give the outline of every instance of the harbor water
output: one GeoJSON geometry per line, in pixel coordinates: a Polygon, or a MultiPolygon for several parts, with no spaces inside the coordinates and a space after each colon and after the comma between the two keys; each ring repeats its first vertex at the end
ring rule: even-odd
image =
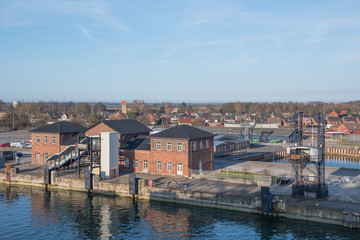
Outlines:
{"type": "MultiPolygon", "coordinates": [[[[338,167],[352,169],[360,169],[360,158],[353,157],[335,156],[326,156],[325,162],[325,166],[328,167],[338,167]]],[[[289,163],[287,159],[276,159],[275,162],[278,163],[289,163]]],[[[271,160],[267,161],[270,162],[271,160]]]]}
{"type": "Polygon", "coordinates": [[[69,191],[57,191],[53,190],[48,192],[41,188],[0,185],[0,239],[134,239],[359,239],[360,234],[359,230],[354,230],[342,227],[280,218],[275,218],[229,211],[152,201],[131,201],[133,199],[98,195],[90,196],[84,193],[69,191]]]}

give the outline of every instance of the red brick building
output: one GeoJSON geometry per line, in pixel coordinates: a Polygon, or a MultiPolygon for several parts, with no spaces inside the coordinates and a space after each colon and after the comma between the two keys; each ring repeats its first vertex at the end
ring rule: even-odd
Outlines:
{"type": "Polygon", "coordinates": [[[341,123],[341,119],[337,116],[330,115],[326,116],[325,120],[326,122],[326,124],[330,125],[339,124],[341,123]]]}
{"type": "Polygon", "coordinates": [[[120,171],[130,172],[134,171],[139,172],[144,172],[156,174],[164,174],[190,176],[192,171],[206,171],[213,170],[214,166],[214,135],[206,131],[191,126],[183,125],[171,128],[150,136],[151,130],[142,124],[135,120],[129,119],[121,120],[107,120],[96,124],[87,129],[75,124],[68,122],[61,122],[32,131],[33,151],[33,156],[41,156],[38,158],[34,158],[32,163],[45,163],[44,156],[45,152],[49,158],[51,154],[60,152],[71,144],[65,144],[71,140],[73,145],[76,140],[76,134],[88,137],[95,137],[99,136],[101,132],[119,132],[119,167],[120,171]],[[50,143],[54,136],[54,143],[50,143]]]}
{"type": "Polygon", "coordinates": [[[352,134],[360,134],[360,124],[358,123],[342,123],[337,127],[336,131],[341,132],[347,135],[352,134]]]}
{"type": "Polygon", "coordinates": [[[180,125],[187,125],[191,126],[192,124],[192,119],[190,118],[179,118],[178,123],[180,125]]]}
{"type": "Polygon", "coordinates": [[[123,160],[124,164],[120,164],[120,168],[124,171],[128,171],[143,172],[156,174],[177,175],[190,176],[192,171],[194,172],[214,170],[214,160],[213,147],[214,145],[213,134],[188,125],[182,125],[174,127],[148,137],[140,137],[135,139],[126,146],[120,150],[120,155],[123,160]]]}
{"type": "Polygon", "coordinates": [[[150,136],[150,150],[151,154],[150,159],[150,165],[147,167],[150,173],[165,174],[191,176],[191,171],[209,171],[214,169],[214,156],[213,152],[214,144],[214,135],[206,131],[193,127],[185,125],[181,125],[176,127],[171,128],[150,136]]]}
{"type": "Polygon", "coordinates": [[[85,130],[85,128],[77,124],[65,121],[61,121],[50,125],[31,130],[32,150],[32,163],[37,164],[45,164],[46,159],[52,155],[52,154],[61,152],[69,146],[68,141],[72,139],[73,136],[85,130]]]}

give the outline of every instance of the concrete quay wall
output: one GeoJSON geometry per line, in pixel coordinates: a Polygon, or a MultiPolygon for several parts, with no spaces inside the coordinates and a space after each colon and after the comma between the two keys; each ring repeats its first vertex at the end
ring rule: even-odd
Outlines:
{"type": "MultiPolygon", "coordinates": [[[[7,184],[24,185],[30,186],[41,187],[45,188],[44,180],[43,176],[18,173],[16,168],[11,168],[10,172],[0,173],[0,183],[2,182],[7,184]]],[[[85,189],[85,183],[84,179],[80,178],[68,178],[60,177],[56,176],[56,172],[51,172],[51,183],[48,187],[48,189],[56,189],[69,190],[74,191],[87,192],[87,189],[85,189]]],[[[94,181],[93,188],[92,192],[101,194],[121,196],[131,196],[129,193],[129,186],[126,184],[113,183],[104,181],[99,181],[99,179],[96,175],[93,180],[94,181]]]]}
{"type": "Polygon", "coordinates": [[[287,199],[274,201],[274,213],[268,213],[261,210],[261,197],[256,197],[252,199],[244,198],[234,198],[221,195],[195,192],[191,192],[183,190],[169,190],[150,187],[146,187],[141,189],[139,196],[140,199],[145,199],[178,203],[197,206],[208,207],[251,213],[257,214],[274,216],[321,223],[330,224],[360,229],[360,220],[359,213],[348,212],[338,209],[334,209],[326,207],[312,206],[307,206],[300,203],[289,203],[285,200],[287,199]]]}
{"type": "MultiPolygon", "coordinates": [[[[139,193],[138,198],[152,200],[178,203],[197,206],[208,207],[251,213],[281,217],[336,225],[360,229],[360,218],[359,213],[340,210],[329,207],[323,207],[315,205],[304,204],[300,201],[287,201],[287,199],[277,199],[274,203],[274,213],[268,213],[261,210],[261,197],[249,198],[243,198],[226,196],[221,194],[215,194],[172,189],[165,189],[147,186],[144,180],[140,180],[139,187],[139,193]]],[[[27,185],[41,187],[45,188],[43,176],[28,175],[16,172],[16,169],[11,169],[10,174],[11,179],[7,182],[7,173],[0,173],[0,182],[11,184],[27,185]]],[[[129,193],[129,185],[103,181],[101,181],[95,176],[93,193],[119,196],[132,197],[129,193]]],[[[48,189],[60,189],[86,192],[84,179],[57,177],[55,173],[52,173],[51,184],[48,189]]]]}

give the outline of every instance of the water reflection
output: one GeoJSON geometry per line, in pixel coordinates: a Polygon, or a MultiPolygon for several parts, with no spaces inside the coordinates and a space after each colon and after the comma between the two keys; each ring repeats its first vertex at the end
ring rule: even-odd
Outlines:
{"type": "MultiPolygon", "coordinates": [[[[356,169],[360,169],[360,158],[352,157],[339,156],[331,155],[327,155],[325,161],[325,165],[328,167],[338,167],[356,169]]],[[[274,161],[277,163],[289,163],[287,159],[285,158],[283,159],[278,159],[274,161]]]]}
{"type": "Polygon", "coordinates": [[[355,239],[360,231],[333,226],[282,219],[277,219],[235,212],[167,203],[148,201],[140,201],[133,203],[131,199],[106,197],[97,195],[90,197],[86,194],[76,192],[60,191],[46,192],[39,188],[19,187],[0,185],[0,212],[6,215],[0,218],[2,229],[1,239],[23,239],[26,235],[36,239],[52,238],[61,239],[176,239],[306,239],[328,238],[335,239],[355,239]]]}

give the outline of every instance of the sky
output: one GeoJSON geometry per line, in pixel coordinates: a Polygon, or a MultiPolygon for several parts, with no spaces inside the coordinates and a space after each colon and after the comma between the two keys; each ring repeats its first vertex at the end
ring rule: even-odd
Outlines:
{"type": "Polygon", "coordinates": [[[33,101],[116,102],[139,99],[149,102],[184,102],[215,103],[236,101],[245,102],[306,102],[310,101],[343,102],[360,99],[360,0],[311,0],[295,1],[281,0],[271,1],[185,0],[103,1],[85,0],[81,1],[39,0],[1,0],[0,8],[0,100],[11,102],[15,100],[33,101]]]}

